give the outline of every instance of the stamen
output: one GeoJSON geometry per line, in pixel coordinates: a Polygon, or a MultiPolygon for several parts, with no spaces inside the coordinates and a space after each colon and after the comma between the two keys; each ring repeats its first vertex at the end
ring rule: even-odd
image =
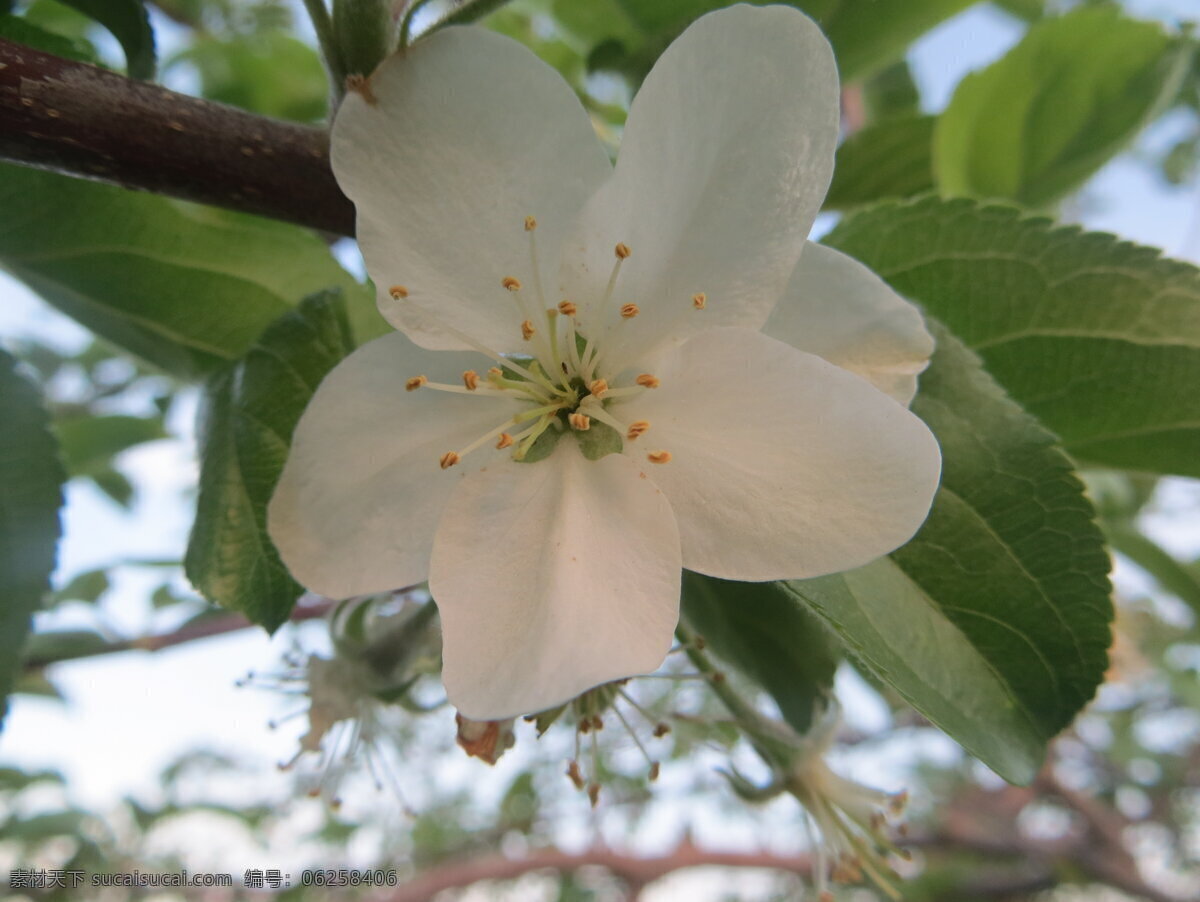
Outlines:
{"type": "Polygon", "coordinates": [[[671,461],[672,457],[671,452],[664,450],[647,453],[647,458],[651,463],[660,464],[665,464],[671,461]]]}
{"type": "Polygon", "coordinates": [[[464,385],[469,391],[473,391],[477,389],[479,384],[479,376],[477,372],[473,370],[463,371],[462,378],[464,385]]]}
{"type": "Polygon", "coordinates": [[[630,424],[626,433],[626,438],[631,441],[636,439],[647,431],[650,427],[649,421],[639,420],[630,424]]]}
{"type": "Polygon", "coordinates": [[[593,394],[585,397],[580,403],[580,410],[586,412],[591,418],[599,420],[619,432],[624,432],[627,428],[625,423],[605,410],[597,396],[593,394]]]}
{"type": "Polygon", "coordinates": [[[651,758],[642,742],[628,721],[618,708],[614,705],[611,710],[615,713],[627,733],[633,741],[649,766],[650,780],[653,781],[657,779],[659,768],[659,763],[651,758]]]}
{"type": "Polygon", "coordinates": [[[651,389],[659,387],[661,383],[659,379],[651,374],[643,373],[638,376],[635,380],[636,384],[651,389]]]}
{"type": "Polygon", "coordinates": [[[554,394],[565,395],[565,391],[553,385],[543,376],[539,376],[528,369],[498,353],[470,336],[445,322],[431,312],[423,308],[414,305],[409,308],[448,333],[494,361],[500,365],[524,376],[531,382],[540,385],[554,394]]]}
{"type": "Polygon", "coordinates": [[[577,305],[568,300],[563,300],[556,306],[560,313],[566,316],[575,316],[577,313],[577,305]]]}
{"type": "Polygon", "coordinates": [[[602,397],[609,387],[607,380],[602,378],[595,380],[588,384],[588,389],[591,395],[598,397],[602,397]]]}
{"type": "Polygon", "coordinates": [[[705,292],[700,292],[692,295],[692,303],[694,308],[698,310],[702,310],[706,308],[707,298],[705,292]]]}
{"type": "Polygon", "coordinates": [[[514,444],[514,439],[512,435],[504,431],[500,436],[495,446],[498,449],[503,449],[509,447],[514,444]]]}
{"type": "Polygon", "coordinates": [[[457,464],[461,459],[460,455],[452,451],[444,453],[440,459],[440,465],[443,470],[447,469],[457,464]]]}
{"type": "Polygon", "coordinates": [[[406,391],[413,391],[427,384],[429,379],[424,375],[421,375],[408,379],[405,384],[406,391]]]}
{"type": "Polygon", "coordinates": [[[520,442],[513,454],[513,460],[523,460],[533,445],[554,421],[554,414],[546,413],[530,428],[521,433],[520,442]]]}
{"type": "MultiPolygon", "coordinates": [[[[603,296],[598,305],[592,308],[589,326],[590,336],[580,371],[586,381],[591,381],[594,375],[595,367],[599,353],[599,337],[598,333],[607,311],[623,261],[631,255],[631,249],[625,243],[618,243],[614,250],[616,259],[603,296]]],[[[606,337],[610,327],[608,323],[604,323],[603,328],[606,337]]]]}
{"type": "Polygon", "coordinates": [[[503,278],[501,283],[504,288],[511,292],[516,292],[521,290],[522,284],[519,279],[511,276],[508,276],[503,278]]]}
{"type": "Polygon", "coordinates": [[[570,426],[578,431],[586,431],[590,429],[591,419],[585,414],[576,412],[569,415],[568,420],[570,426]]]}
{"type": "Polygon", "coordinates": [[[390,296],[395,300],[401,300],[408,297],[408,289],[402,285],[394,285],[390,287],[389,292],[390,296]]]}
{"type": "Polygon", "coordinates": [[[537,227],[537,222],[534,216],[530,215],[525,217],[524,224],[525,231],[530,232],[534,231],[537,227]]]}
{"type": "Polygon", "coordinates": [[[521,327],[522,336],[525,341],[530,341],[536,333],[536,330],[531,320],[527,319],[522,322],[521,327]]]}
{"type": "Polygon", "coordinates": [[[620,308],[620,316],[626,319],[630,319],[637,316],[640,312],[640,309],[636,303],[627,303],[620,308]]]}
{"type": "Polygon", "coordinates": [[[584,780],[577,760],[571,760],[568,765],[566,774],[578,790],[582,791],[586,784],[584,780]]]}

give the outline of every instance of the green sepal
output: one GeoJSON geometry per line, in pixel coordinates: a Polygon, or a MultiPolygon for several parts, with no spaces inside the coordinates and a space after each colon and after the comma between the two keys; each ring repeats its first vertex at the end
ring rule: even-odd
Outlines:
{"type": "Polygon", "coordinates": [[[605,423],[593,419],[589,429],[575,432],[575,436],[579,444],[580,449],[586,459],[594,461],[613,453],[619,453],[623,448],[623,438],[617,430],[605,423]]]}
{"type": "Polygon", "coordinates": [[[553,423],[535,440],[523,457],[513,459],[523,463],[533,463],[546,459],[552,452],[563,433],[553,423]]]}

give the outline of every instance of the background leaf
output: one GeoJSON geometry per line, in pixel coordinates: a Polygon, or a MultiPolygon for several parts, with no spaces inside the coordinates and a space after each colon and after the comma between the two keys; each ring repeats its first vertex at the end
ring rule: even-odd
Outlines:
{"type": "Polygon", "coordinates": [[[901,58],[910,43],[936,25],[974,4],[976,0],[845,0],[831,3],[827,0],[800,0],[796,5],[807,11],[818,20],[833,46],[843,81],[851,81],[866,77],[901,58]],[[828,7],[823,13],[820,7],[828,7]]]}
{"type": "Polygon", "coordinates": [[[929,518],[914,539],[887,558],[850,573],[786,584],[834,627],[866,667],[975,755],[1011,782],[1029,782],[1039,768],[1046,742],[1069,723],[1092,696],[1106,669],[1112,611],[1107,574],[1110,563],[1093,512],[1069,459],[1055,445],[1055,439],[1007,397],[982,369],[977,358],[948,332],[936,328],[938,347],[912,408],[936,434],[944,452],[942,484],[929,518]]]}
{"type": "Polygon", "coordinates": [[[839,659],[837,644],[820,620],[777,583],[737,583],[685,571],[682,591],[683,617],[717,655],[731,664],[764,688],[778,704],[784,719],[801,734],[806,733],[832,687],[839,659]]]}
{"type": "Polygon", "coordinates": [[[202,466],[196,519],[185,558],[185,573],[206,599],[241,611],[271,632],[284,622],[303,589],[289,576],[266,532],[266,508],[285,461],[294,427],[320,381],[353,347],[344,305],[335,291],[315,294],[271,325],[241,361],[213,379],[207,391],[206,409],[201,421],[202,466]]]}
{"type": "Polygon", "coordinates": [[[225,39],[205,35],[169,61],[165,67],[169,73],[181,64],[191,64],[199,75],[201,94],[206,98],[269,116],[303,122],[317,122],[325,115],[328,104],[328,79],[318,54],[307,44],[281,31],[272,30],[257,34],[239,35],[225,39]],[[288,77],[278,77],[285,71],[288,77]]]}
{"type": "Polygon", "coordinates": [[[838,210],[877,202],[881,200],[907,198],[930,191],[933,187],[932,146],[935,116],[902,116],[886,119],[856,132],[841,144],[837,151],[833,179],[824,204],[825,209],[838,210]]]}
{"type": "Polygon", "coordinates": [[[989,372],[1018,402],[1061,437],[1072,456],[1101,465],[1200,477],[1200,325],[1200,271],[1190,265],[1161,258],[1157,250],[1122,242],[1108,235],[1055,226],[1045,219],[1024,218],[1012,208],[930,198],[907,204],[890,204],[847,217],[824,241],[864,262],[905,296],[915,299],[981,356],[989,372]]]}
{"type": "Polygon", "coordinates": [[[188,378],[240,357],[265,327],[292,307],[296,299],[326,287],[344,287],[349,295],[359,288],[315,235],[301,228],[182,204],[158,197],[12,165],[0,165],[0,265],[71,317],[122,348],[167,371],[188,378]]]}
{"type": "MultiPolygon", "coordinates": [[[[846,82],[868,77],[900,59],[911,42],[938,23],[973,4],[976,0],[794,0],[786,5],[797,7],[819,23],[833,46],[842,78],[846,82]]],[[[661,51],[697,17],[730,4],[725,0],[592,0],[586,4],[573,0],[556,0],[553,9],[556,18],[575,39],[595,50],[608,45],[600,67],[625,74],[635,88],[641,82],[661,51]]],[[[752,0],[752,5],[767,5],[773,0],[752,0]]]]}
{"type": "Polygon", "coordinates": [[[57,543],[60,533],[58,510],[62,502],[61,487],[66,477],[59,462],[56,443],[48,428],[47,416],[36,388],[18,372],[16,359],[0,350],[0,484],[0,726],[7,711],[7,700],[19,667],[19,654],[29,629],[30,619],[49,589],[49,578],[55,564],[57,543]]]}
{"type": "Polygon", "coordinates": [[[939,121],[935,141],[935,166],[940,189],[944,194],[1010,199],[1031,207],[1043,207],[1073,190],[1127,144],[1144,124],[1176,95],[1190,58],[1191,47],[1171,39],[1157,24],[1123,18],[1116,7],[1083,7],[1059,18],[1046,20],[1031,27],[1024,39],[1000,61],[963,79],[939,121]]]}
{"type": "Polygon", "coordinates": [[[125,54],[127,71],[131,78],[150,79],[154,77],[156,61],[154,35],[142,0],[60,0],[104,26],[120,43],[125,54]]]}
{"type": "Polygon", "coordinates": [[[142,417],[115,415],[80,417],[62,420],[55,424],[63,458],[71,476],[87,476],[106,469],[112,457],[136,445],[167,437],[161,416],[142,417]]]}
{"type": "Polygon", "coordinates": [[[83,39],[73,39],[47,30],[20,17],[0,12],[0,37],[68,59],[94,64],[99,64],[93,47],[83,39]]]}

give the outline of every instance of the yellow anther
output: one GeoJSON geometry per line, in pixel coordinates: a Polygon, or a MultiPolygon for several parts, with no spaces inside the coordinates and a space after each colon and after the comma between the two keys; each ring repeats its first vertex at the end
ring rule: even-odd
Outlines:
{"type": "Polygon", "coordinates": [[[491,367],[488,371],[489,378],[499,378],[503,376],[503,372],[501,368],[497,367],[491,367]]]}
{"type": "Polygon", "coordinates": [[[495,447],[498,449],[503,449],[512,446],[514,443],[514,437],[508,433],[502,433],[497,442],[495,447]]]}
{"type": "Polygon", "coordinates": [[[465,387],[469,390],[473,391],[477,389],[479,382],[479,376],[477,372],[472,370],[467,370],[462,373],[462,380],[465,387]]]}
{"type": "Polygon", "coordinates": [[[440,465],[443,470],[451,467],[458,463],[461,459],[460,455],[452,450],[444,454],[440,459],[440,465]]]}
{"type": "Polygon", "coordinates": [[[631,254],[631,250],[628,245],[619,242],[615,247],[614,251],[617,258],[622,259],[622,260],[628,258],[631,254]]]}
{"type": "Polygon", "coordinates": [[[586,415],[578,412],[568,415],[568,421],[571,427],[578,431],[586,431],[590,429],[591,418],[586,415]]]}
{"type": "Polygon", "coordinates": [[[705,309],[707,301],[706,293],[700,292],[692,295],[692,303],[694,308],[698,310],[705,309]]]}
{"type": "Polygon", "coordinates": [[[620,308],[620,316],[627,319],[635,317],[640,313],[640,309],[637,304],[631,303],[627,303],[620,308]]]}
{"type": "Polygon", "coordinates": [[[508,276],[503,278],[501,283],[504,288],[512,292],[520,291],[522,284],[516,277],[508,276]]]}
{"type": "Polygon", "coordinates": [[[657,388],[661,384],[658,378],[651,374],[643,373],[636,377],[635,381],[637,385],[647,388],[657,388]]]}
{"type": "Polygon", "coordinates": [[[601,378],[593,381],[587,385],[590,394],[597,396],[602,396],[609,388],[608,382],[605,379],[601,378]]]}
{"type": "Polygon", "coordinates": [[[537,220],[531,215],[525,217],[524,222],[524,227],[525,231],[530,232],[537,228],[537,220]]]}
{"type": "Polygon", "coordinates": [[[423,386],[429,382],[425,375],[420,375],[415,377],[408,379],[405,384],[406,391],[413,391],[423,386]]]}
{"type": "Polygon", "coordinates": [[[672,456],[670,452],[665,450],[652,452],[647,455],[647,459],[652,463],[659,464],[664,464],[670,462],[672,456]]]}
{"type": "Polygon", "coordinates": [[[568,300],[563,300],[556,306],[559,312],[564,315],[571,316],[575,316],[577,312],[577,305],[568,300]]]}
{"type": "Polygon", "coordinates": [[[639,420],[630,424],[626,434],[626,438],[631,441],[636,439],[647,431],[650,427],[649,421],[639,420]]]}
{"type": "Polygon", "coordinates": [[[407,298],[409,293],[407,288],[402,285],[394,285],[389,288],[389,293],[392,298],[396,300],[407,298]]]}
{"type": "Polygon", "coordinates": [[[521,331],[524,340],[529,341],[537,333],[531,320],[524,320],[521,325],[521,331]]]}

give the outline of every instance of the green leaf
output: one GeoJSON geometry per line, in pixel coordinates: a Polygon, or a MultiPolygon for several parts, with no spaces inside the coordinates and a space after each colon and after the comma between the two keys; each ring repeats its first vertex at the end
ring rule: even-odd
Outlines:
{"type": "Polygon", "coordinates": [[[154,76],[156,60],[154,35],[142,0],[60,0],[65,4],[88,16],[106,28],[120,43],[126,57],[126,68],[131,78],[150,79],[154,76]]]}
{"type": "Polygon", "coordinates": [[[121,507],[129,508],[132,502],[134,494],[134,486],[126,476],[110,467],[89,474],[90,478],[100,490],[121,507]]]}
{"type": "Polygon", "coordinates": [[[111,643],[101,634],[92,630],[50,630],[30,635],[23,650],[23,659],[39,667],[43,667],[53,662],[91,656],[111,650],[111,643]]]}
{"type": "Polygon", "coordinates": [[[65,586],[54,593],[54,600],[56,604],[71,600],[82,601],[90,603],[96,602],[110,587],[107,568],[96,568],[78,574],[65,586]]]}
{"type": "Polygon", "coordinates": [[[868,126],[851,136],[838,148],[833,179],[825,201],[825,209],[834,210],[850,208],[890,198],[907,198],[930,191],[933,187],[932,146],[935,118],[928,116],[904,116],[885,119],[876,124],[868,126]]]}
{"type": "Polygon", "coordinates": [[[1138,529],[1131,521],[1104,522],[1105,532],[1114,550],[1126,557],[1149,574],[1165,590],[1173,594],[1192,608],[1196,615],[1200,617],[1200,579],[1194,570],[1186,566],[1138,529]]]}
{"type": "MultiPolygon", "coordinates": [[[[909,44],[936,25],[974,4],[976,0],[842,0],[829,4],[830,10],[817,18],[835,50],[842,79],[850,81],[867,77],[901,58],[909,44]]],[[[811,1],[793,4],[805,8],[813,8],[811,1]]]]}
{"type": "Polygon", "coordinates": [[[240,35],[225,39],[201,35],[185,50],[170,60],[166,67],[171,72],[182,62],[194,66],[200,78],[201,93],[206,98],[269,116],[303,122],[317,122],[325,116],[328,104],[328,79],[318,54],[309,45],[281,31],[268,31],[260,34],[240,35]]]}
{"type": "Polygon", "coordinates": [[[1016,18],[1026,22],[1034,22],[1046,15],[1045,0],[993,0],[993,4],[1016,18]]]}
{"type": "Polygon", "coordinates": [[[242,612],[272,632],[287,619],[302,589],[290,576],[266,532],[266,508],[285,461],[294,427],[320,381],[353,347],[344,306],[337,292],[324,292],[311,296],[268,328],[240,362],[215,377],[209,385],[200,428],[202,465],[196,518],[185,558],[185,573],[205,598],[242,612]]]}
{"type": "Polygon", "coordinates": [[[1169,36],[1156,24],[1123,18],[1117,8],[1106,6],[1080,8],[1066,15],[1035,24],[1020,43],[998,62],[963,79],[939,121],[935,138],[935,166],[939,187],[944,194],[1010,199],[1030,207],[1043,208],[1076,188],[1133,139],[1142,126],[1176,95],[1191,56],[1190,46],[1169,36]]]}
{"type": "MultiPolygon", "coordinates": [[[[866,78],[901,59],[907,46],[916,38],[945,19],[973,4],[976,0],[791,0],[790,4],[817,20],[831,42],[844,82],[866,78]]],[[[609,51],[611,59],[624,59],[623,65],[613,67],[633,76],[635,86],[666,46],[696,18],[728,4],[726,0],[596,0],[584,4],[571,0],[555,0],[554,15],[570,35],[592,49],[608,42],[617,42],[609,51]]],[[[768,5],[775,0],[752,0],[752,5],[768,5]]]]}
{"type": "Polygon", "coordinates": [[[106,470],[114,456],[136,445],[167,437],[161,416],[143,418],[127,415],[90,416],[80,417],[58,421],[55,425],[64,461],[71,476],[89,476],[106,470]]]}
{"type": "Polygon", "coordinates": [[[99,63],[94,48],[84,40],[62,36],[32,23],[23,18],[7,14],[0,14],[0,37],[64,58],[92,64],[99,63]]]}
{"type": "Polygon", "coordinates": [[[19,654],[28,632],[32,614],[37,610],[49,588],[49,576],[55,565],[57,541],[60,535],[59,511],[65,477],[38,390],[18,372],[16,359],[0,349],[0,483],[0,726],[7,711],[7,699],[19,667],[19,654]]]}
{"type": "Polygon", "coordinates": [[[1013,398],[1062,438],[1067,449],[1075,458],[1105,466],[1200,477],[1200,359],[1200,272],[1193,266],[1160,258],[1159,251],[1122,242],[1112,236],[1053,226],[1047,219],[1024,218],[1013,208],[932,199],[886,205],[849,216],[823,240],[867,264],[902,294],[915,300],[981,355],[988,370],[1013,398]]]}
{"type": "Polygon", "coordinates": [[[849,573],[786,584],[832,625],[863,664],[982,761],[1011,782],[1028,783],[1039,768],[1047,741],[1067,725],[1092,696],[1106,669],[1112,612],[1107,575],[1110,562],[1082,485],[1052,435],[1014,404],[981,368],[978,358],[942,328],[934,329],[939,345],[912,407],[937,435],[943,451],[943,480],[928,521],[913,540],[887,558],[849,573]]]}
{"type": "Polygon", "coordinates": [[[920,114],[920,95],[909,64],[901,59],[878,72],[862,85],[862,100],[867,116],[867,121],[872,123],[884,118],[899,116],[916,116],[920,114]]]}
{"type": "Polygon", "coordinates": [[[58,308],[109,341],[171,373],[189,378],[239,358],[266,326],[292,307],[296,299],[317,290],[336,286],[361,291],[317,237],[301,228],[179,203],[159,197],[21,167],[0,164],[0,265],[58,308]]]}
{"type": "Polygon", "coordinates": [[[684,571],[682,601],[684,619],[719,657],[730,663],[761,686],[775,699],[785,720],[800,733],[806,733],[831,689],[839,658],[834,641],[823,624],[778,583],[735,583],[684,571]]]}

